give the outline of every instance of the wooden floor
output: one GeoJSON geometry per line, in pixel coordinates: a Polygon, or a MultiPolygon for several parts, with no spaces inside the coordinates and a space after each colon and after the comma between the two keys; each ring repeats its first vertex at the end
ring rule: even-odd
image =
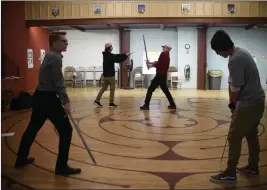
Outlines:
{"type": "MultiPolygon", "coordinates": [[[[115,100],[119,107],[115,109],[108,108],[108,100],[109,90],[104,94],[101,102],[104,108],[97,108],[93,103],[99,89],[86,88],[88,89],[77,88],[68,90],[72,103],[72,114],[79,127],[86,142],[96,160],[97,164],[93,163],[77,132],[74,127],[69,165],[82,168],[82,174],[70,177],[54,176],[54,169],[58,151],[58,136],[51,124],[48,120],[38,134],[29,155],[36,158],[35,164],[22,169],[14,169],[14,162],[21,137],[28,123],[30,115],[28,110],[14,113],[10,112],[2,113],[2,132],[15,132],[15,136],[2,138],[2,177],[13,180],[22,185],[38,189],[206,189],[222,189],[230,187],[252,189],[267,189],[267,135],[266,131],[267,123],[267,115],[265,111],[259,130],[261,148],[260,161],[260,176],[249,178],[238,174],[238,183],[234,186],[226,186],[214,184],[209,181],[210,176],[226,168],[228,150],[227,146],[224,158],[220,165],[220,161],[229,127],[230,115],[228,107],[228,91],[220,91],[171,90],[178,108],[175,112],[167,109],[168,103],[161,90],[156,90],[152,98],[150,111],[140,111],[139,107],[143,104],[146,90],[117,90],[115,100]]],[[[242,149],[242,155],[238,166],[246,165],[248,157],[248,148],[244,139],[242,149]]]]}

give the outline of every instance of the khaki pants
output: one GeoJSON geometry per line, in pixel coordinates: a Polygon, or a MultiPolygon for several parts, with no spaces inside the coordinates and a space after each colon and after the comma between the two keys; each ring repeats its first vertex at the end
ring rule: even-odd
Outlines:
{"type": "Polygon", "coordinates": [[[104,77],[103,81],[103,85],[97,96],[96,101],[100,101],[101,98],[103,94],[107,89],[108,85],[110,85],[110,95],[109,99],[110,103],[114,103],[115,86],[116,81],[115,80],[115,76],[113,77],[104,77]]]}
{"type": "Polygon", "coordinates": [[[265,107],[264,103],[260,104],[241,109],[237,108],[234,113],[232,119],[228,135],[229,149],[227,168],[228,171],[235,172],[241,153],[241,147],[242,139],[246,136],[249,151],[249,155],[248,162],[250,167],[258,167],[260,147],[258,136],[258,126],[263,115],[265,107]]]}

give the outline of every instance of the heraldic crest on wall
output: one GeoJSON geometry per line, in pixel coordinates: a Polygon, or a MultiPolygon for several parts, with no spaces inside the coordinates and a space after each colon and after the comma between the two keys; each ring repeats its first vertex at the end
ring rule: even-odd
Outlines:
{"type": "Polygon", "coordinates": [[[182,4],[181,6],[181,10],[182,14],[188,14],[190,11],[190,4],[182,4]]]}
{"type": "Polygon", "coordinates": [[[55,17],[59,15],[59,8],[55,7],[53,7],[52,10],[52,15],[55,17]]]}
{"type": "Polygon", "coordinates": [[[138,12],[142,14],[145,12],[145,5],[140,5],[142,4],[138,5],[138,12]]]}
{"type": "Polygon", "coordinates": [[[101,14],[102,10],[101,11],[101,6],[100,5],[96,5],[95,7],[94,5],[94,14],[99,15],[101,14]]]}
{"type": "Polygon", "coordinates": [[[236,11],[235,4],[228,4],[227,6],[228,14],[234,14],[236,11]]]}

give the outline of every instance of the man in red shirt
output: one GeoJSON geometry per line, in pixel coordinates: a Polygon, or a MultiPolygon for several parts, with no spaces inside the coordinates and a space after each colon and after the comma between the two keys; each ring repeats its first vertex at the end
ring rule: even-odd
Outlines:
{"type": "Polygon", "coordinates": [[[172,48],[169,46],[164,44],[162,53],[161,53],[159,58],[158,61],[152,62],[147,61],[147,64],[149,68],[154,67],[156,68],[156,75],[153,79],[149,87],[146,95],[145,104],[141,107],[139,108],[142,110],[149,110],[149,104],[153,93],[159,85],[166,96],[170,104],[171,105],[167,107],[170,109],[176,109],[176,106],[172,96],[170,92],[169,91],[167,84],[167,73],[169,68],[170,62],[170,57],[169,53],[172,48]]]}

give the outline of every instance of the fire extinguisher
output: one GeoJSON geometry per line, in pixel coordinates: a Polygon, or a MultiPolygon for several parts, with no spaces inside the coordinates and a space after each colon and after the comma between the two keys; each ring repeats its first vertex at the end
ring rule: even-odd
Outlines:
{"type": "Polygon", "coordinates": [[[189,64],[185,66],[184,71],[184,75],[186,80],[189,80],[190,78],[190,68],[189,64]]]}

